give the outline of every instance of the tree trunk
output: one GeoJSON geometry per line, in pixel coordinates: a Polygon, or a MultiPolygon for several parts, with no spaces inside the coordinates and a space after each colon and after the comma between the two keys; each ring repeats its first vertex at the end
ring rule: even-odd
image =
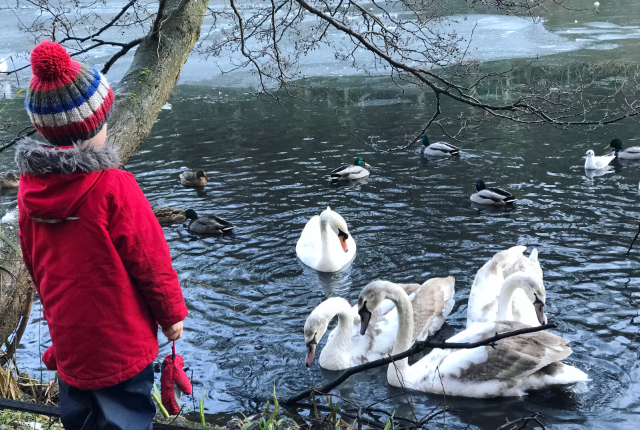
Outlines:
{"type": "Polygon", "coordinates": [[[10,335],[18,328],[14,343],[8,346],[9,354],[0,356],[0,365],[3,365],[15,349],[28,320],[33,298],[33,288],[28,273],[19,253],[19,245],[17,221],[9,223],[3,223],[1,231],[2,239],[0,243],[0,316],[0,342],[5,346],[5,340],[14,340],[10,335]]]}
{"type": "MultiPolygon", "coordinates": [[[[158,17],[151,32],[146,36],[136,50],[132,64],[120,83],[114,88],[116,95],[111,116],[108,121],[108,139],[118,147],[123,165],[131,157],[147,138],[161,108],[168,99],[179,78],[182,68],[199,37],[202,24],[207,8],[208,0],[161,0],[158,17]]],[[[0,342],[4,342],[17,328],[18,341],[26,325],[26,319],[20,316],[26,313],[28,318],[31,303],[33,299],[33,290],[26,268],[13,248],[3,240],[0,247],[0,342]]],[[[3,224],[1,233],[6,234],[12,243],[18,246],[17,222],[12,225],[3,224]]],[[[0,356],[0,365],[4,361],[0,356]]]]}
{"type": "Polygon", "coordinates": [[[183,66],[200,35],[200,31],[206,11],[208,0],[165,0],[160,19],[156,20],[156,26],[137,48],[131,66],[116,89],[116,97],[112,114],[108,122],[109,130],[109,140],[115,143],[119,150],[123,165],[134,154],[148,136],[161,108],[166,102],[178,80],[183,66]]]}

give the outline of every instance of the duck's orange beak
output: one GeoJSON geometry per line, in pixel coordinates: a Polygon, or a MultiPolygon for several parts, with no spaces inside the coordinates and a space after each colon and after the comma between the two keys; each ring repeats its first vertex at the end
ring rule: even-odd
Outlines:
{"type": "Polygon", "coordinates": [[[343,236],[339,236],[340,242],[345,253],[348,252],[348,246],[346,242],[346,240],[343,236]]]}

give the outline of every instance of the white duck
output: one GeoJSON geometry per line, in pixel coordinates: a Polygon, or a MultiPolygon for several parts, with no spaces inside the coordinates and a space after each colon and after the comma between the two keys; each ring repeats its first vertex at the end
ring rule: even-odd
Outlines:
{"type": "Polygon", "coordinates": [[[586,156],[585,164],[584,168],[590,170],[600,169],[604,168],[609,165],[610,162],[615,159],[615,155],[611,154],[603,156],[595,156],[594,150],[589,150],[583,155],[586,156]]]}
{"type": "Polygon", "coordinates": [[[512,307],[510,311],[509,321],[521,322],[530,326],[539,326],[540,316],[543,312],[544,298],[539,298],[532,307],[531,302],[525,291],[519,288],[509,291],[504,289],[508,285],[504,280],[514,273],[525,273],[538,279],[540,283],[539,289],[545,294],[544,286],[542,282],[543,276],[537,257],[537,250],[533,250],[529,258],[522,256],[526,246],[516,246],[496,254],[478,270],[469,294],[467,313],[467,327],[479,322],[496,321],[500,301],[512,297],[512,307]]]}
{"type": "Polygon", "coordinates": [[[479,179],[476,184],[476,192],[470,196],[470,200],[476,203],[486,205],[496,205],[500,206],[514,203],[516,200],[515,196],[511,193],[500,188],[493,187],[487,188],[484,182],[479,179]]]}
{"type": "Polygon", "coordinates": [[[336,212],[328,208],[319,215],[312,217],[306,224],[296,245],[296,254],[303,263],[321,272],[335,272],[340,270],[354,258],[356,250],[356,243],[350,234],[345,220],[336,212]]]}
{"type": "MultiPolygon", "coordinates": [[[[351,307],[345,299],[338,297],[331,297],[318,305],[308,317],[304,327],[304,335],[307,351],[305,362],[308,368],[313,362],[317,345],[321,340],[334,316],[338,314],[338,325],[330,334],[326,345],[320,354],[319,363],[321,367],[330,370],[341,370],[382,358],[391,352],[398,330],[398,315],[394,303],[387,299],[372,313],[367,330],[362,337],[359,333],[361,321],[356,306],[351,307]]],[[[414,322],[413,340],[424,340],[440,329],[453,306],[454,277],[431,279],[422,284],[398,284],[408,296],[411,303],[414,322]]]]}
{"type": "Polygon", "coordinates": [[[640,147],[638,146],[629,147],[623,150],[623,144],[621,140],[615,137],[605,149],[610,148],[610,147],[614,149],[613,154],[617,157],[621,159],[628,159],[635,160],[640,159],[640,147]]]}
{"type": "Polygon", "coordinates": [[[450,157],[454,156],[459,155],[460,149],[446,142],[442,141],[436,142],[431,145],[429,139],[426,135],[422,135],[421,140],[423,144],[423,148],[421,148],[420,153],[422,156],[443,157],[450,157]]]}
{"type": "MultiPolygon", "coordinates": [[[[470,349],[436,349],[410,367],[407,358],[388,365],[387,382],[394,386],[447,395],[482,398],[504,396],[522,396],[529,390],[555,385],[564,385],[588,380],[588,376],[576,368],[559,362],[571,354],[571,349],[565,345],[569,342],[555,334],[540,331],[500,340],[494,344],[470,349]]],[[[366,286],[358,298],[359,313],[362,318],[361,332],[366,330],[366,316],[385,299],[393,300],[398,310],[399,328],[392,354],[404,352],[412,346],[413,319],[406,296],[399,287],[387,284],[383,285],[374,282],[366,286]]],[[[446,341],[451,342],[475,342],[492,336],[496,333],[515,330],[528,327],[521,323],[512,321],[476,323],[446,341]]],[[[506,282],[519,284],[527,293],[533,304],[536,290],[530,289],[537,283],[530,280],[537,278],[524,274],[513,274],[506,282]]],[[[506,308],[502,305],[497,318],[506,319],[510,303],[506,308]]]]}

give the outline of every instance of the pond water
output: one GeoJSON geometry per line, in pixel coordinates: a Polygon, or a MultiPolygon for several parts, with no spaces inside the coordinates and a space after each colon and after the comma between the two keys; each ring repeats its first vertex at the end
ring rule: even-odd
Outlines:
{"type": "MultiPolygon", "coordinates": [[[[591,134],[547,127],[524,129],[508,123],[476,132],[482,143],[464,142],[458,160],[422,160],[415,150],[385,153],[382,149],[400,144],[430,116],[428,97],[410,90],[401,104],[393,84],[383,79],[356,76],[314,79],[305,100],[287,99],[284,107],[267,98],[255,98],[237,85],[213,86],[185,78],[161,112],[148,141],[126,166],[137,178],[152,205],[172,205],[220,215],[236,224],[235,234],[222,237],[197,237],[181,226],[164,227],[190,313],[178,350],[192,371],[196,396],[206,391],[206,408],[210,414],[251,411],[276,388],[280,398],[328,381],[338,374],[304,366],[303,323],[310,311],[325,298],[336,294],[353,302],[367,282],[377,279],[412,282],[451,275],[456,278],[456,306],[435,339],[445,339],[465,327],[467,298],[475,273],[494,253],[516,244],[538,248],[547,290],[547,316],[559,326],[553,331],[570,340],[573,353],[566,361],[586,372],[592,380],[566,389],[536,391],[523,398],[484,400],[447,398],[445,403],[457,411],[446,416],[449,427],[492,429],[523,414],[542,412],[545,422],[564,429],[635,428],[640,417],[640,302],[640,243],[628,258],[624,255],[640,220],[639,200],[640,162],[618,162],[602,176],[586,175],[582,153],[591,148],[599,155],[613,136],[640,146],[640,132],[633,122],[620,123],[591,134]],[[295,243],[307,220],[329,206],[345,218],[359,248],[351,266],[339,274],[321,274],[303,266],[295,256],[295,243]],[[477,179],[511,190],[519,199],[513,210],[490,210],[475,206],[468,200],[477,179]],[[373,167],[369,182],[353,187],[333,187],[328,181],[328,171],[361,155],[373,167]],[[204,194],[179,186],[179,172],[202,167],[211,179],[204,194]]],[[[550,65],[578,58],[585,61],[613,58],[624,50],[630,59],[638,61],[637,36],[640,14],[623,13],[622,7],[607,16],[608,26],[593,21],[578,28],[602,49],[575,46],[545,59],[550,65]]],[[[398,393],[386,385],[386,369],[377,369],[354,376],[336,391],[363,406],[398,393]]],[[[39,354],[50,342],[37,302],[18,354],[18,362],[32,373],[39,374],[39,354]]],[[[441,396],[411,393],[416,415],[421,416],[444,402],[441,396]]],[[[399,395],[377,406],[409,418],[412,413],[405,397],[399,395]]],[[[553,15],[542,27],[548,34],[559,34],[569,20],[553,15]]],[[[2,196],[4,211],[16,206],[11,196],[2,196]]],[[[25,123],[18,103],[7,111],[25,123]]],[[[162,342],[160,357],[170,352],[170,345],[162,342]]],[[[9,165],[11,154],[3,154],[2,165],[9,165]]],[[[434,130],[432,140],[443,137],[434,130]]]]}

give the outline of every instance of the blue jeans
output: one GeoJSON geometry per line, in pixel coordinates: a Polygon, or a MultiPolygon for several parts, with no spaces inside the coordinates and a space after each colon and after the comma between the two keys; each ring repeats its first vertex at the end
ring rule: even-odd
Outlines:
{"type": "Polygon", "coordinates": [[[70,386],[59,379],[59,399],[62,424],[66,430],[152,430],[152,422],[156,409],[151,397],[151,392],[154,380],[153,364],[151,364],[142,371],[130,379],[111,387],[95,390],[83,390],[70,386]]]}

